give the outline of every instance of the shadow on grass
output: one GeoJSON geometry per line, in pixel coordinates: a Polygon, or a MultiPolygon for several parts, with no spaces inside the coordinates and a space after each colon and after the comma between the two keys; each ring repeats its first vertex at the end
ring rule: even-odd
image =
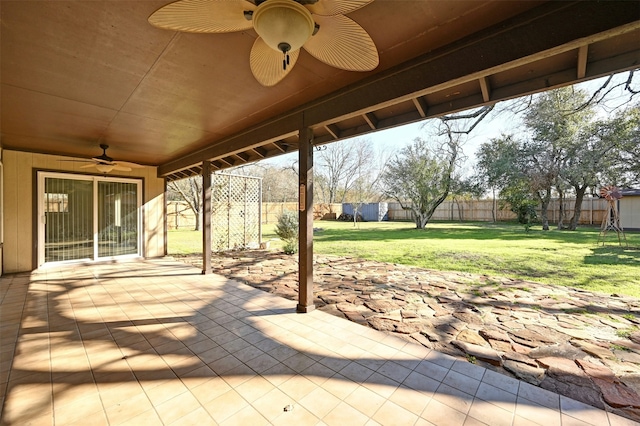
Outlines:
{"type": "Polygon", "coordinates": [[[599,246],[599,247],[591,249],[591,254],[584,257],[584,263],[592,265],[625,265],[640,266],[640,248],[628,248],[617,246],[599,246]]]}

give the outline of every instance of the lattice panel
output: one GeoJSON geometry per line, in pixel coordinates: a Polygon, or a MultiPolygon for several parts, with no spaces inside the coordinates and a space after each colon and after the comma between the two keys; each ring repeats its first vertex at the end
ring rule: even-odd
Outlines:
{"type": "Polygon", "coordinates": [[[258,247],[261,242],[261,190],[262,180],[258,178],[243,176],[223,174],[213,174],[212,179],[212,249],[218,251],[258,247]]]}

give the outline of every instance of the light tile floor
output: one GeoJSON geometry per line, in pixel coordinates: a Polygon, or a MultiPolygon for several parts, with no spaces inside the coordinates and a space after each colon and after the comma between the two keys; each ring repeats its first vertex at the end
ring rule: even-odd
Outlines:
{"type": "Polygon", "coordinates": [[[10,275],[0,278],[0,357],[0,397],[4,403],[0,423],[4,425],[279,425],[545,425],[629,425],[628,420],[494,372],[319,311],[296,315],[295,303],[219,276],[202,276],[197,269],[174,261],[163,260],[43,269],[32,274],[10,275]]]}

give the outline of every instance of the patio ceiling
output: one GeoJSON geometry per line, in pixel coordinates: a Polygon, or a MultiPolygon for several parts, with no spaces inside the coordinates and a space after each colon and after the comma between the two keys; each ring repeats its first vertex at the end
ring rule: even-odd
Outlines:
{"type": "Polygon", "coordinates": [[[87,158],[99,154],[99,143],[110,144],[109,154],[116,159],[157,166],[159,175],[175,179],[199,173],[202,160],[211,160],[214,169],[222,169],[297,150],[299,130],[311,127],[317,145],[477,106],[638,67],[640,61],[640,8],[637,2],[591,2],[378,0],[348,15],[371,34],[380,53],[380,66],[370,73],[345,72],[325,65],[303,51],[291,74],[275,87],[263,88],[251,75],[248,58],[256,33],[252,30],[227,34],[187,34],[156,29],[147,23],[148,16],[169,1],[0,1],[1,41],[0,143],[3,148],[87,158]]]}

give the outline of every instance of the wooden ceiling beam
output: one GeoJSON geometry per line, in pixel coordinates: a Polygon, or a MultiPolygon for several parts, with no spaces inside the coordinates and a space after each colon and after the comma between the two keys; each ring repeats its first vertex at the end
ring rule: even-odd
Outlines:
{"type": "Polygon", "coordinates": [[[426,118],[428,111],[428,105],[424,97],[416,97],[418,98],[413,98],[412,100],[416,108],[416,109],[422,118],[426,118]]]}
{"type": "Polygon", "coordinates": [[[228,160],[226,159],[230,157],[222,157],[217,160],[221,162],[228,165],[229,166],[233,166],[235,165],[234,161],[230,159],[228,160]]]}
{"type": "Polygon", "coordinates": [[[288,149],[288,145],[286,145],[281,141],[275,141],[271,143],[282,153],[286,153],[288,149]]]}
{"type": "Polygon", "coordinates": [[[248,149],[260,147],[266,144],[275,142],[291,136],[296,136],[300,128],[302,128],[303,113],[292,113],[254,127],[230,137],[222,139],[212,143],[206,148],[199,150],[180,158],[162,165],[158,167],[158,176],[163,176],[171,172],[176,169],[181,169],[200,162],[208,158],[215,158],[232,154],[236,152],[246,151],[248,149]],[[235,147],[231,151],[229,147],[235,147]]]}
{"type": "Polygon", "coordinates": [[[337,125],[333,124],[328,124],[324,126],[327,131],[332,135],[335,140],[340,139],[341,135],[341,131],[340,129],[337,125]]]}
{"type": "Polygon", "coordinates": [[[233,155],[245,163],[249,162],[250,160],[250,156],[245,152],[234,153],[233,155]]]}
{"type": "Polygon", "coordinates": [[[579,46],[578,50],[577,73],[577,78],[582,79],[586,77],[586,73],[588,56],[588,45],[579,46]]]}
{"type": "Polygon", "coordinates": [[[375,114],[373,112],[369,112],[364,114],[363,113],[363,117],[369,126],[372,130],[377,130],[378,126],[378,121],[379,121],[375,114]]]}
{"type": "Polygon", "coordinates": [[[252,151],[261,158],[266,158],[267,152],[268,151],[261,147],[254,147],[256,148],[251,148],[251,152],[252,151]]]}
{"type": "Polygon", "coordinates": [[[364,82],[305,111],[305,120],[310,123],[335,122],[353,115],[354,111],[361,113],[389,106],[502,71],[519,67],[547,57],[571,51],[585,44],[587,38],[590,43],[640,29],[640,22],[637,18],[637,4],[621,2],[575,2],[569,3],[549,2],[511,20],[503,26],[472,35],[440,51],[434,51],[424,56],[377,75],[364,82]],[[504,42],[505,38],[511,41],[507,46],[504,42]]]}
{"type": "Polygon", "coordinates": [[[485,102],[490,102],[491,98],[491,90],[490,83],[487,76],[479,78],[479,82],[484,103],[485,102]]]}

